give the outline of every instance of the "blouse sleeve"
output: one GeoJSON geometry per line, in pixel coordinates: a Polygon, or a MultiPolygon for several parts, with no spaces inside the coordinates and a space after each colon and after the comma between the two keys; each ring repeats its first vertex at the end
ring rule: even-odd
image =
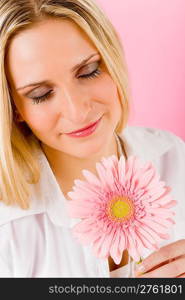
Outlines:
{"type": "Polygon", "coordinates": [[[0,227],[0,278],[7,277],[13,277],[13,268],[12,264],[11,245],[11,238],[9,230],[9,224],[7,224],[0,227]]]}
{"type": "Polygon", "coordinates": [[[163,180],[172,188],[171,193],[174,200],[177,200],[177,205],[173,209],[175,212],[175,220],[176,224],[173,227],[173,241],[185,238],[185,144],[184,140],[180,137],[170,132],[166,131],[161,131],[160,134],[165,138],[172,141],[172,147],[161,157],[160,162],[160,168],[161,180],[163,180]]]}
{"type": "Polygon", "coordinates": [[[9,266],[8,261],[6,261],[0,254],[0,278],[9,277],[13,277],[13,275],[9,266]]]}

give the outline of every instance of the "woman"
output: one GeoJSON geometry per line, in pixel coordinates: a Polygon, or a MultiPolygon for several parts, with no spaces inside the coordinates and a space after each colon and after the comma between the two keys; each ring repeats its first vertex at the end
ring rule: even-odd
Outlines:
{"type": "MultiPolygon", "coordinates": [[[[92,0],[55,1],[51,0],[16,0],[3,0],[0,7],[1,33],[0,37],[1,57],[1,100],[0,119],[1,145],[0,160],[1,164],[0,249],[0,277],[134,277],[134,265],[125,249],[120,265],[116,265],[110,258],[106,260],[94,258],[90,248],[79,245],[73,238],[70,230],[77,220],[69,218],[66,212],[66,204],[69,199],[67,193],[71,190],[75,179],[82,179],[82,169],[88,169],[96,174],[95,164],[103,157],[107,157],[114,154],[119,158],[122,153],[126,158],[133,153],[153,161],[160,172],[162,179],[172,186],[175,198],[183,202],[185,193],[182,181],[185,171],[183,164],[185,145],[181,139],[168,132],[148,128],[126,127],[129,109],[128,103],[129,95],[126,66],[122,47],[118,37],[109,20],[92,0]]],[[[146,253],[146,258],[141,266],[145,266],[145,277],[183,277],[185,273],[185,250],[184,233],[179,230],[184,225],[183,210],[177,212],[177,223],[173,233],[173,239],[156,253],[146,253]]]]}

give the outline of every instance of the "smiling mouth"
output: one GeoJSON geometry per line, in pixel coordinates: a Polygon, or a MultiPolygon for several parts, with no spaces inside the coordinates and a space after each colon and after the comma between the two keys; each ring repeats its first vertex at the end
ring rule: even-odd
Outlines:
{"type": "Polygon", "coordinates": [[[87,126],[76,131],[65,133],[68,134],[75,134],[83,131],[95,125],[101,118],[98,119],[98,120],[88,125],[87,126]]]}

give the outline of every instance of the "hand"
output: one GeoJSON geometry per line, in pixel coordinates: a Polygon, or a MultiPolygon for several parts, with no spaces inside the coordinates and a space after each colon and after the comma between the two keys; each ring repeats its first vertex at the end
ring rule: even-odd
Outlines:
{"type": "Polygon", "coordinates": [[[135,274],[137,278],[158,278],[162,277],[175,278],[185,278],[185,239],[183,239],[172,243],[160,248],[159,250],[155,252],[150,255],[139,264],[138,265],[135,274]]]}

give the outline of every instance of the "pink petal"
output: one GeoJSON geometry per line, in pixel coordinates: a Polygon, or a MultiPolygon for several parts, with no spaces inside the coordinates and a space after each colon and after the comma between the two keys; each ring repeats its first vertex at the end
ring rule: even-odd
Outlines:
{"type": "MultiPolygon", "coordinates": [[[[100,253],[97,255],[103,255],[105,254],[100,252],[105,250],[107,249],[101,249],[104,248],[104,239],[105,241],[105,246],[107,237],[111,236],[112,234],[111,232],[104,230],[102,230],[101,226],[98,226],[96,222],[92,220],[92,222],[89,222],[88,219],[85,220],[75,225],[72,230],[73,232],[73,234],[81,243],[86,245],[90,243],[94,243],[95,244],[94,247],[97,253],[100,253]],[[102,243],[102,247],[99,246],[101,246],[102,243]],[[99,248],[97,249],[98,246],[99,248]]],[[[109,250],[108,248],[107,252],[109,250]]]]}
{"type": "Polygon", "coordinates": [[[138,228],[142,228],[142,230],[147,232],[151,235],[152,235],[156,242],[161,242],[161,239],[159,234],[157,233],[156,233],[155,229],[151,228],[146,225],[144,225],[139,222],[137,222],[137,226],[138,228]]]}
{"type": "Polygon", "coordinates": [[[69,210],[74,204],[74,206],[78,206],[85,207],[83,206],[90,207],[98,207],[100,206],[100,202],[98,198],[97,200],[97,197],[91,198],[87,199],[89,198],[83,199],[84,198],[79,199],[79,194],[78,194],[74,192],[69,192],[68,195],[70,195],[72,199],[72,200],[67,201],[67,206],[69,206],[69,210]]]}
{"type": "Polygon", "coordinates": [[[166,209],[164,208],[153,208],[151,207],[146,210],[148,211],[146,212],[151,213],[157,216],[158,217],[162,217],[166,218],[171,217],[174,215],[174,212],[166,209]]]}
{"type": "MultiPolygon", "coordinates": [[[[84,232],[81,234],[76,233],[74,234],[78,235],[80,241],[85,244],[93,243],[101,238],[102,238],[102,246],[104,249],[103,240],[104,238],[106,242],[106,237],[108,236],[106,232],[101,232],[103,231],[99,228],[89,228],[89,231],[85,232],[84,232]]],[[[102,255],[104,255],[103,253],[102,255]]]]}
{"type": "Polygon", "coordinates": [[[170,238],[170,236],[167,232],[166,234],[160,234],[161,238],[167,240],[171,239],[170,238]]]}
{"type": "Polygon", "coordinates": [[[148,189],[148,193],[151,197],[150,201],[152,201],[156,199],[157,199],[164,194],[165,190],[164,188],[159,187],[159,185],[157,185],[155,189],[149,190],[148,189]]]}
{"type": "Polygon", "coordinates": [[[173,220],[170,218],[165,219],[164,217],[163,219],[156,217],[158,216],[153,216],[152,219],[155,223],[160,224],[166,227],[166,228],[170,228],[172,224],[175,224],[171,221],[173,220]]]}
{"type": "Polygon", "coordinates": [[[112,169],[113,165],[113,159],[117,159],[115,155],[111,155],[113,156],[105,157],[107,158],[103,157],[101,158],[101,162],[105,169],[112,169]]]}
{"type": "Polygon", "coordinates": [[[156,170],[151,169],[149,170],[142,174],[142,175],[139,179],[139,184],[138,182],[137,188],[143,188],[147,186],[152,179],[154,175],[155,171],[156,170]]]}
{"type": "Polygon", "coordinates": [[[161,205],[165,204],[164,205],[170,202],[172,199],[170,194],[165,195],[165,192],[160,198],[156,199],[152,200],[154,199],[149,199],[149,202],[153,203],[152,204],[152,205],[156,203],[160,205],[161,205]]]}
{"type": "Polygon", "coordinates": [[[117,180],[118,178],[118,160],[117,156],[113,155],[112,158],[112,169],[115,176],[117,176],[117,180]]]}
{"type": "Polygon", "coordinates": [[[167,196],[169,196],[169,194],[171,190],[171,188],[167,186],[163,186],[163,184],[161,187],[161,182],[158,182],[158,183],[155,188],[154,186],[153,188],[148,190],[151,196],[152,196],[150,200],[151,202],[155,200],[159,201],[163,199],[167,196]],[[159,195],[156,195],[156,194],[157,190],[159,194],[160,190],[162,193],[162,191],[164,192],[159,195]]]}
{"type": "Polygon", "coordinates": [[[176,223],[173,219],[169,218],[166,220],[168,221],[172,224],[176,224],[176,223]]]}
{"type": "MultiPolygon", "coordinates": [[[[94,203],[98,204],[103,202],[103,199],[101,199],[100,196],[92,194],[91,192],[89,193],[84,191],[86,190],[79,190],[78,188],[74,188],[74,191],[72,192],[68,192],[67,195],[72,199],[71,201],[82,203],[82,202],[85,203],[91,203],[95,204],[94,203]]],[[[103,198],[103,196],[101,197],[103,198]]]]}
{"type": "Polygon", "coordinates": [[[152,244],[154,244],[160,241],[160,239],[159,235],[158,235],[154,232],[151,231],[153,230],[147,230],[146,227],[142,226],[144,227],[140,226],[142,227],[137,227],[137,231],[141,233],[142,235],[146,237],[148,241],[152,244]]]}
{"type": "Polygon", "coordinates": [[[67,195],[73,200],[82,200],[82,198],[80,194],[81,193],[77,193],[73,191],[74,192],[68,192],[67,195]]]}
{"type": "Polygon", "coordinates": [[[138,231],[136,231],[137,234],[140,239],[140,240],[145,248],[151,249],[152,250],[156,250],[155,246],[154,248],[154,245],[151,244],[145,236],[138,231]]]}
{"type": "Polygon", "coordinates": [[[142,173],[141,169],[139,169],[133,174],[130,186],[130,190],[131,192],[135,192],[139,190],[137,189],[140,189],[139,182],[140,184],[140,179],[142,175],[142,173]]]}
{"type": "Polygon", "coordinates": [[[127,246],[126,235],[123,229],[122,231],[121,229],[120,234],[120,239],[119,248],[120,252],[123,252],[126,248],[127,246]]]}
{"type": "Polygon", "coordinates": [[[135,261],[139,261],[140,257],[140,255],[136,246],[136,242],[135,235],[134,231],[129,229],[128,234],[128,251],[130,255],[135,261]]]}
{"type": "Polygon", "coordinates": [[[165,188],[165,190],[163,194],[161,196],[154,200],[150,199],[150,203],[152,200],[153,202],[157,201],[157,203],[162,203],[160,204],[164,203],[165,204],[171,200],[172,198],[170,194],[171,190],[171,188],[167,186],[165,186],[164,190],[165,188]]]}
{"type": "Polygon", "coordinates": [[[82,172],[87,181],[91,184],[98,187],[101,187],[101,183],[97,177],[97,176],[92,173],[89,171],[84,169],[83,171],[82,169],[82,172]]]}
{"type": "Polygon", "coordinates": [[[83,205],[83,206],[78,203],[70,203],[70,200],[67,204],[69,213],[69,216],[73,218],[87,218],[89,217],[93,214],[95,207],[96,206],[91,203],[87,206],[83,205]]]}
{"type": "Polygon", "coordinates": [[[144,250],[145,249],[143,243],[142,243],[140,238],[137,234],[137,233],[136,231],[135,236],[136,248],[137,248],[139,256],[142,257],[144,250]]]}
{"type": "Polygon", "coordinates": [[[117,181],[118,179],[118,160],[116,156],[114,155],[112,155],[112,156],[105,159],[106,158],[102,158],[102,163],[107,170],[109,170],[109,172],[111,172],[114,178],[116,178],[117,181]]]}
{"type": "Polygon", "coordinates": [[[111,247],[114,236],[114,231],[115,231],[113,228],[109,235],[106,234],[106,236],[102,244],[102,246],[99,252],[99,255],[103,258],[107,258],[109,255],[110,251],[110,247],[111,247]]]}
{"type": "Polygon", "coordinates": [[[107,191],[119,192],[118,188],[116,184],[116,181],[118,181],[118,172],[116,168],[115,169],[115,164],[118,164],[117,159],[115,155],[112,156],[106,159],[104,158],[102,158],[102,160],[104,163],[104,167],[106,167],[104,177],[105,175],[105,180],[107,184],[107,191]]]}
{"type": "MultiPolygon", "coordinates": [[[[94,219],[95,218],[89,218],[87,219],[86,219],[76,224],[73,228],[73,232],[78,232],[82,233],[85,232],[90,231],[93,229],[91,228],[96,228],[98,227],[94,219]]],[[[100,230],[101,232],[101,229],[100,230]]]]}
{"type": "Polygon", "coordinates": [[[161,205],[162,207],[163,208],[168,209],[174,207],[176,205],[177,205],[178,202],[175,200],[171,200],[171,201],[165,204],[161,205]]]}
{"type": "MultiPolygon", "coordinates": [[[[83,233],[79,233],[73,232],[72,233],[74,237],[74,239],[75,239],[83,245],[87,245],[91,244],[92,240],[91,237],[88,232],[86,234],[86,232],[82,234],[83,233]]],[[[97,236],[96,234],[96,238],[97,240],[97,236]]]]}
{"type": "Polygon", "coordinates": [[[133,174],[134,174],[139,171],[141,171],[142,167],[142,162],[140,158],[135,156],[135,159],[133,163],[133,174]]]}
{"type": "Polygon", "coordinates": [[[125,159],[123,155],[121,155],[121,156],[118,163],[118,168],[119,182],[123,184],[125,181],[125,159]]]}
{"type": "Polygon", "coordinates": [[[120,251],[119,247],[120,241],[120,227],[115,233],[114,238],[112,242],[112,244],[110,248],[110,255],[116,264],[120,264],[122,258],[122,254],[124,254],[120,251]]]}
{"type": "Polygon", "coordinates": [[[75,179],[74,182],[75,183],[74,187],[78,188],[83,189],[86,191],[90,192],[95,195],[101,190],[99,189],[101,188],[94,186],[88,182],[87,181],[83,181],[78,179],[75,179]]]}
{"type": "MultiPolygon", "coordinates": [[[[152,166],[151,162],[147,162],[144,166],[141,164],[141,160],[139,159],[135,159],[133,166],[133,173],[132,180],[137,181],[135,180],[139,181],[138,180],[142,181],[141,178],[146,173],[152,169],[153,169],[154,174],[155,172],[155,171],[153,167],[152,166]],[[139,166],[137,169],[137,165],[139,164],[139,166]]],[[[137,185],[137,189],[143,187],[138,186],[137,185]]]]}
{"type": "Polygon", "coordinates": [[[108,184],[106,178],[107,178],[106,174],[106,170],[101,163],[96,163],[96,169],[102,185],[103,187],[104,188],[108,190],[109,191],[111,191],[112,190],[110,186],[108,184]]]}
{"type": "Polygon", "coordinates": [[[145,197],[148,203],[148,196],[149,196],[147,191],[143,188],[144,189],[137,189],[137,192],[135,189],[134,194],[134,196],[138,198],[141,198],[142,196],[142,201],[145,201],[145,197]]]}
{"type": "Polygon", "coordinates": [[[162,225],[163,224],[160,224],[153,220],[147,218],[143,218],[143,219],[139,221],[144,224],[145,224],[152,229],[153,228],[155,228],[155,231],[161,233],[166,233],[167,229],[167,227],[162,225]]]}
{"type": "Polygon", "coordinates": [[[130,182],[131,176],[132,178],[133,170],[134,162],[136,158],[135,156],[129,156],[126,163],[126,180],[127,178],[126,182],[130,182]]]}
{"type": "MultiPolygon", "coordinates": [[[[142,199],[143,203],[147,203],[158,204],[162,203],[163,195],[165,195],[166,192],[165,193],[166,188],[160,185],[160,183],[159,182],[156,186],[149,190],[147,185],[144,195],[142,195],[142,199]]],[[[136,193],[137,198],[139,195],[140,197],[139,193],[136,193]]],[[[165,197],[167,196],[163,196],[165,197]]]]}
{"type": "MultiPolygon", "coordinates": [[[[99,189],[98,188],[93,191],[91,185],[91,190],[86,182],[86,184],[80,184],[76,179],[75,182],[76,186],[73,187],[74,191],[75,194],[81,195],[81,197],[83,200],[88,199],[88,201],[95,201],[92,199],[96,199],[98,202],[99,197],[102,197],[104,192],[99,189]]],[[[74,195],[74,194],[71,194],[71,196],[74,195]]]]}
{"type": "Polygon", "coordinates": [[[108,255],[109,249],[110,248],[109,241],[111,244],[113,240],[115,235],[115,230],[112,230],[111,234],[109,236],[109,240],[107,245],[105,242],[108,236],[107,234],[103,234],[96,239],[93,243],[93,250],[96,256],[100,258],[102,258],[108,255]]]}
{"type": "Polygon", "coordinates": [[[105,233],[103,234],[102,234],[96,238],[93,242],[93,250],[95,254],[96,252],[97,257],[102,258],[103,258],[107,255],[108,251],[108,247],[107,249],[106,246],[105,242],[107,238],[107,234],[105,233]]]}
{"type": "Polygon", "coordinates": [[[147,163],[146,161],[142,168],[143,172],[145,172],[152,168],[153,169],[154,168],[155,170],[155,168],[152,162],[151,161],[147,161],[147,163]]]}
{"type": "Polygon", "coordinates": [[[96,218],[92,218],[94,217],[87,219],[77,224],[73,227],[73,233],[79,236],[85,235],[84,236],[85,239],[87,235],[89,235],[88,238],[91,242],[93,242],[103,235],[109,236],[111,233],[112,226],[108,226],[104,220],[99,220],[96,218]]]}
{"type": "Polygon", "coordinates": [[[107,169],[106,172],[106,176],[107,182],[112,188],[113,191],[114,189],[114,177],[110,169],[107,169]]]}
{"type": "Polygon", "coordinates": [[[148,189],[156,188],[154,187],[160,183],[162,187],[163,185],[164,187],[164,182],[161,182],[160,179],[160,175],[156,172],[153,178],[149,184],[148,185],[148,189]]]}

